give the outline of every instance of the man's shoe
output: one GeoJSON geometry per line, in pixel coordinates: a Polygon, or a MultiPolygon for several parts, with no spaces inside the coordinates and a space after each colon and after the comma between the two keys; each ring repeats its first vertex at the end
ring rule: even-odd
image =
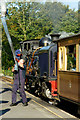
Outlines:
{"type": "Polygon", "coordinates": [[[16,106],[18,104],[14,103],[11,103],[10,106],[16,106]]]}
{"type": "Polygon", "coordinates": [[[23,106],[28,106],[28,102],[24,103],[23,102],[23,106]]]}

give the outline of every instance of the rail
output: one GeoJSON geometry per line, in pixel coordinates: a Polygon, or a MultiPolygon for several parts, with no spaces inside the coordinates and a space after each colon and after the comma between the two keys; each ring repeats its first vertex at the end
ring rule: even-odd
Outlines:
{"type": "Polygon", "coordinates": [[[3,76],[1,77],[3,81],[7,81],[12,83],[13,85],[13,78],[9,76],[3,76]]]}

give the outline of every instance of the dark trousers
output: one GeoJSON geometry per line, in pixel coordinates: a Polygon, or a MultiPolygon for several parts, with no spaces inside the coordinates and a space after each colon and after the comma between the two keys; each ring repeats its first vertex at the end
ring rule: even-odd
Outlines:
{"type": "Polygon", "coordinates": [[[27,102],[26,95],[24,90],[25,78],[23,75],[23,69],[20,69],[19,67],[19,71],[14,74],[14,82],[12,92],[12,103],[15,103],[16,101],[17,94],[16,96],[17,92],[18,88],[19,89],[20,95],[22,98],[23,103],[27,102]]]}

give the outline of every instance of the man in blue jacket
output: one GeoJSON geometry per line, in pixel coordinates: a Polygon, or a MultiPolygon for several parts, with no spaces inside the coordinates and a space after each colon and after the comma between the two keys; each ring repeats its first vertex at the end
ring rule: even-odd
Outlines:
{"type": "Polygon", "coordinates": [[[20,50],[16,50],[15,52],[17,64],[18,64],[18,71],[15,70],[15,68],[13,68],[12,72],[14,72],[14,82],[12,92],[12,102],[10,106],[14,106],[17,105],[16,102],[16,97],[17,91],[19,88],[20,96],[22,97],[23,105],[26,106],[28,105],[27,98],[26,100],[26,95],[24,89],[25,82],[25,78],[26,66],[24,64],[25,61],[22,59],[21,58],[22,55],[20,50]]]}

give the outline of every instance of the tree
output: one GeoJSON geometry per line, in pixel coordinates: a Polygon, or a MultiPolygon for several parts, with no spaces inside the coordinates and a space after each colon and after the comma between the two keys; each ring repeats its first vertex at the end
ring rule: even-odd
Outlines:
{"type": "MultiPolygon", "coordinates": [[[[33,39],[37,38],[39,39],[41,38],[50,32],[51,32],[52,28],[52,23],[48,20],[50,19],[42,19],[37,15],[38,11],[39,10],[36,10],[40,8],[40,4],[36,4],[36,8],[34,7],[35,5],[35,3],[19,3],[15,2],[17,3],[9,3],[9,14],[7,22],[9,32],[13,43],[14,49],[18,49],[19,47],[19,42],[21,41],[33,39]],[[46,24],[45,22],[46,20],[46,24]]],[[[6,62],[5,59],[5,50],[6,52],[7,57],[6,57],[9,63],[10,59],[10,57],[12,62],[12,57],[10,55],[11,51],[9,46],[5,33],[3,28],[3,52],[2,56],[3,60],[3,66],[5,65],[4,63],[6,62]]],[[[9,65],[11,64],[6,64],[9,65]]]]}
{"type": "MultiPolygon", "coordinates": [[[[53,33],[57,33],[62,31],[69,32],[77,33],[79,32],[78,21],[78,13],[73,10],[69,9],[69,7],[68,5],[66,6],[59,2],[52,2],[54,3],[48,2],[48,5],[46,1],[43,5],[43,3],[31,2],[26,3],[16,2],[11,2],[13,3],[8,3],[9,14],[7,22],[9,32],[13,43],[14,49],[18,49],[20,47],[19,44],[20,41],[35,39],[40,39],[46,35],[46,34],[53,33]]],[[[3,49],[4,49],[2,54],[3,62],[3,66],[5,66],[5,50],[7,53],[7,62],[9,62],[10,63],[6,65],[10,65],[9,66],[14,63],[12,63],[13,59],[11,55],[10,56],[11,52],[5,33],[3,28],[2,31],[3,29],[3,35],[2,33],[3,39],[2,43],[3,45],[3,49]]]]}
{"type": "Polygon", "coordinates": [[[61,18],[59,24],[60,24],[59,31],[65,31],[69,33],[69,32],[78,33],[79,32],[78,19],[78,13],[73,11],[74,10],[68,9],[70,10],[67,10],[65,15],[61,18]]]}

